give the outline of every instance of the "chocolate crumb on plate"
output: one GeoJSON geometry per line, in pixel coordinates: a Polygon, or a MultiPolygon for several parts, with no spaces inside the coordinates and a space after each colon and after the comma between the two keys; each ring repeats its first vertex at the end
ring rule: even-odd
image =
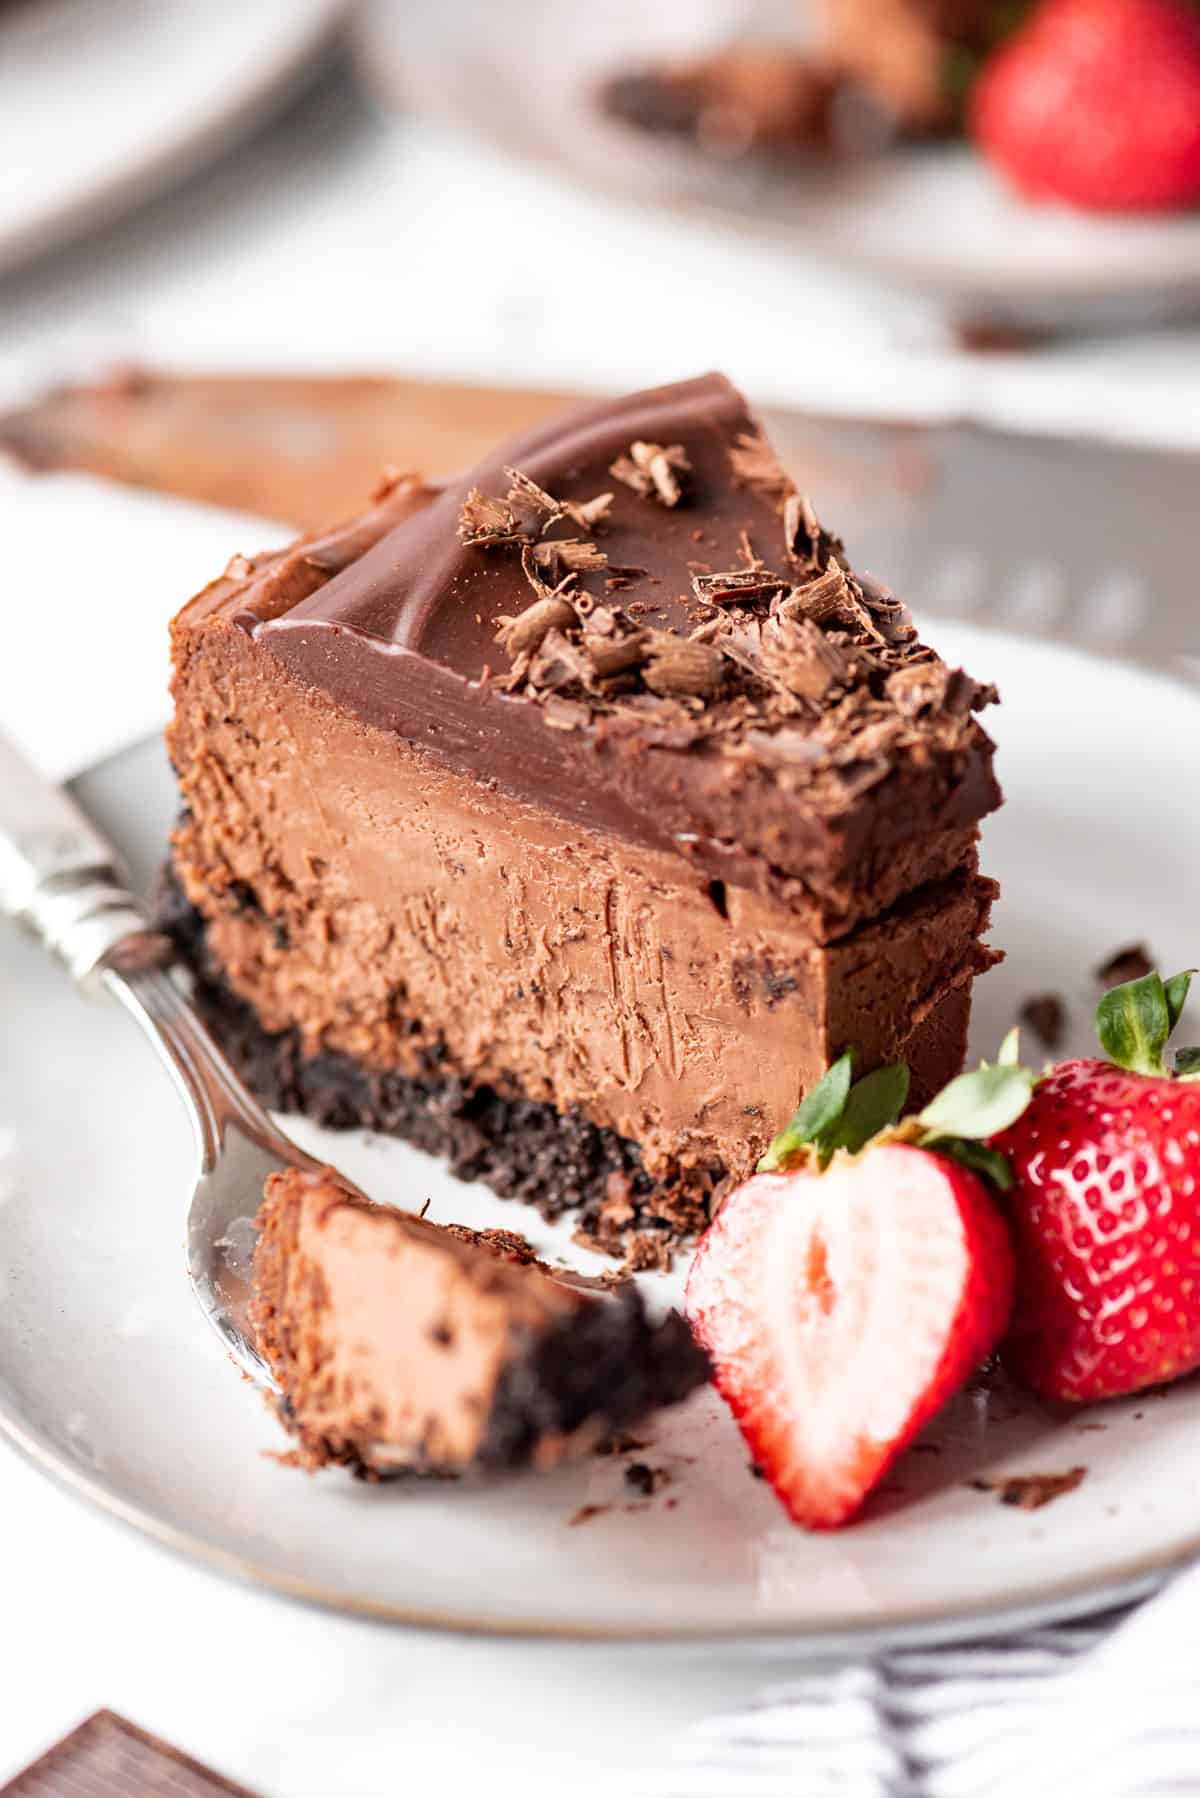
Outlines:
{"type": "Polygon", "coordinates": [[[1066,1021],[1066,1012],[1061,998],[1054,992],[1032,996],[1024,1001],[1020,1009],[1019,1018],[1022,1025],[1027,1025],[1045,1048],[1055,1050],[1061,1045],[1066,1021]]]}
{"type": "Polygon", "coordinates": [[[1154,962],[1147,948],[1141,942],[1119,948],[1106,962],[1096,969],[1096,979],[1106,986],[1124,983],[1144,977],[1154,971],[1154,962]]]}
{"type": "Polygon", "coordinates": [[[250,1788],[236,1784],[108,1709],[95,1713],[2,1788],[3,1798],[136,1798],[139,1793],[161,1798],[257,1798],[250,1788]]]}
{"type": "Polygon", "coordinates": [[[1004,1475],[978,1478],[969,1482],[971,1488],[978,1491],[994,1493],[1004,1505],[1025,1510],[1035,1510],[1076,1489],[1086,1477],[1087,1467],[1078,1465],[1063,1473],[1053,1474],[1004,1475]]]}
{"type": "Polygon", "coordinates": [[[577,1527],[611,1511],[613,1507],[609,1504],[588,1503],[581,1506],[568,1520],[568,1527],[577,1527]]]}
{"type": "Polygon", "coordinates": [[[626,1484],[645,1496],[650,1496],[664,1485],[670,1483],[671,1477],[669,1470],[664,1467],[656,1467],[641,1461],[631,1463],[626,1467],[624,1476],[626,1484]]]}
{"type": "Polygon", "coordinates": [[[649,1445],[647,1441],[629,1434],[624,1434],[614,1437],[605,1437],[596,1446],[595,1453],[599,1456],[608,1456],[637,1453],[645,1450],[649,1445]]]}

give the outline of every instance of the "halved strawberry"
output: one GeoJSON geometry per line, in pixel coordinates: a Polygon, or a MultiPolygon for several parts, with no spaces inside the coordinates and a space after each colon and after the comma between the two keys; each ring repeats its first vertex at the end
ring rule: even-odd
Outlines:
{"type": "Polygon", "coordinates": [[[714,1382],[729,1404],[756,1461],[795,1521],[813,1528],[834,1528],[852,1516],[897,1455],[994,1347],[1005,1329],[1012,1301],[1013,1260],[1006,1227],[984,1179],[952,1156],[989,1160],[979,1141],[997,1117],[1011,1120],[1028,1099],[1032,1076],[1013,1066],[981,1070],[954,1083],[918,1121],[894,1130],[908,1083],[905,1070],[885,1069],[850,1087],[850,1057],[845,1056],[810,1096],[764,1160],[768,1166],[729,1197],[699,1246],[687,1285],[687,1313],[714,1364],[714,1382]]]}

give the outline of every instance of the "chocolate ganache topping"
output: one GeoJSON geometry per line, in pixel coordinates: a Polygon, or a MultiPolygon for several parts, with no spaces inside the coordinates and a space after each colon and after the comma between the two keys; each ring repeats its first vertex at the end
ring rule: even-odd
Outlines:
{"type": "Polygon", "coordinates": [[[465,476],[437,487],[398,482],[362,520],[282,559],[261,558],[235,572],[251,576],[238,621],[303,684],[323,691],[372,725],[401,734],[440,761],[587,827],[688,854],[707,870],[754,887],[793,879],[820,892],[842,885],[857,865],[922,832],[968,826],[998,803],[989,741],[971,714],[995,694],[944,666],[920,641],[898,600],[849,571],[840,541],[823,530],[780,466],[743,399],[721,375],[712,375],[612,402],[595,403],[511,441],[465,476]]]}

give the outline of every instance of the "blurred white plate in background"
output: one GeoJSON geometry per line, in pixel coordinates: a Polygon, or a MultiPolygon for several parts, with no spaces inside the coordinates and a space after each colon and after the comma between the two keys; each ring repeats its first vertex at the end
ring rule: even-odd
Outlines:
{"type": "Polygon", "coordinates": [[[339,23],[347,0],[104,0],[12,0],[0,9],[0,268],[46,248],[66,234],[86,227],[228,145],[230,134],[249,123],[269,101],[285,92],[339,23]]]}
{"type": "MultiPolygon", "coordinates": [[[[634,201],[682,210],[804,250],[824,252],[839,262],[948,300],[968,312],[990,312],[1028,323],[1068,326],[1194,312],[1200,302],[1200,214],[1111,220],[1025,203],[1005,190],[971,147],[950,143],[888,149],[856,161],[771,171],[751,161],[729,164],[605,119],[594,102],[599,82],[621,69],[762,30],[775,22],[775,11],[743,0],[607,0],[603,7],[551,0],[443,0],[431,7],[373,0],[356,27],[363,71],[384,96],[459,124],[634,201]]],[[[796,8],[781,10],[775,36],[790,28],[796,8]]]]}

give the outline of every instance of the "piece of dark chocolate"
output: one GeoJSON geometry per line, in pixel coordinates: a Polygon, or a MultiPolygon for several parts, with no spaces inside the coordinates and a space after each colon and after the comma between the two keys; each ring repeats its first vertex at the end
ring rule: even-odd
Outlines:
{"type": "Polygon", "coordinates": [[[0,1789],[0,1798],[257,1798],[249,1788],[233,1782],[108,1709],[94,1714],[0,1789]]]}

